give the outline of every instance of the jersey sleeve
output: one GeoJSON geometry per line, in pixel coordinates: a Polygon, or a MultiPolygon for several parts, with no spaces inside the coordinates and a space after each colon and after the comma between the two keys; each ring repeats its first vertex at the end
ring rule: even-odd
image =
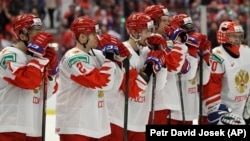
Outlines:
{"type": "MultiPolygon", "coordinates": [[[[135,68],[130,67],[129,74],[129,87],[128,96],[131,98],[136,98],[138,96],[146,89],[147,85],[147,84],[141,76],[140,76],[135,68]]],[[[124,73],[124,74],[121,86],[121,91],[122,89],[123,93],[125,93],[126,85],[126,73],[124,73]]]]}
{"type": "Polygon", "coordinates": [[[13,49],[5,48],[7,49],[2,50],[1,54],[0,55],[0,59],[1,67],[0,65],[1,71],[0,69],[1,73],[0,75],[4,80],[13,85],[24,89],[34,89],[40,86],[43,78],[43,73],[45,65],[49,62],[49,60],[44,58],[38,58],[32,57],[28,59],[26,55],[23,53],[19,51],[13,51],[13,49]]]}
{"type": "Polygon", "coordinates": [[[224,66],[224,62],[223,58],[219,55],[215,53],[213,53],[210,58],[211,66],[211,71],[210,78],[208,82],[204,87],[203,89],[204,93],[204,97],[203,97],[206,107],[208,108],[212,107],[218,103],[220,103],[221,99],[221,95],[222,85],[222,79],[225,72],[224,66]]]}
{"type": "Polygon", "coordinates": [[[109,90],[113,87],[115,80],[115,74],[116,69],[118,69],[114,62],[109,61],[111,60],[105,59],[101,65],[97,64],[93,59],[93,57],[87,54],[81,53],[76,53],[76,54],[69,56],[65,56],[67,57],[63,59],[59,67],[59,71],[63,69],[65,69],[66,73],[65,75],[69,75],[70,79],[75,82],[79,84],[88,88],[94,89],[105,90],[109,90]]]}
{"type": "Polygon", "coordinates": [[[181,74],[181,79],[183,80],[187,80],[194,79],[196,76],[198,68],[198,58],[196,58],[190,55],[187,55],[186,58],[188,62],[189,62],[191,67],[190,66],[190,70],[186,73],[184,74],[181,74]]]}
{"type": "Polygon", "coordinates": [[[187,51],[187,46],[183,44],[179,43],[175,43],[170,51],[169,50],[166,56],[166,62],[168,70],[169,73],[174,74],[181,72],[186,72],[191,68],[189,68],[190,66],[188,60],[186,59],[187,51]]]}

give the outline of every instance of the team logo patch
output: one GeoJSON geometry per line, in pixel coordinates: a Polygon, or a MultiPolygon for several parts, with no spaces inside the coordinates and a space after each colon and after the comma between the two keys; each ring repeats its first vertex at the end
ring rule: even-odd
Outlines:
{"type": "Polygon", "coordinates": [[[70,58],[69,57],[68,64],[70,68],[74,65],[74,64],[78,62],[82,62],[89,63],[89,56],[85,56],[81,55],[82,56],[78,55],[80,56],[74,56],[70,58]]]}
{"type": "Polygon", "coordinates": [[[0,66],[5,69],[7,68],[7,66],[6,62],[16,62],[16,54],[14,53],[8,53],[10,54],[5,54],[2,59],[0,63],[0,66]]]}
{"type": "Polygon", "coordinates": [[[189,83],[193,85],[196,83],[196,79],[198,78],[194,77],[193,79],[188,80],[189,83]]]}
{"type": "Polygon", "coordinates": [[[102,91],[98,91],[98,96],[99,98],[103,98],[104,94],[104,92],[102,91]]]}
{"type": "Polygon", "coordinates": [[[210,59],[214,60],[221,64],[223,63],[224,59],[218,55],[213,53],[210,57],[210,59]]]}
{"type": "Polygon", "coordinates": [[[243,93],[247,87],[248,82],[249,80],[249,76],[248,72],[244,70],[241,70],[236,74],[235,79],[236,88],[239,93],[243,93]]]}

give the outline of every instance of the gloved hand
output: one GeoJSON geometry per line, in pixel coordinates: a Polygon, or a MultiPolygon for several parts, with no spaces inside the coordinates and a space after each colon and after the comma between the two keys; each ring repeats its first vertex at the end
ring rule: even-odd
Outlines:
{"type": "Polygon", "coordinates": [[[199,48],[201,52],[202,52],[203,58],[208,66],[209,64],[209,63],[211,52],[211,42],[209,40],[205,40],[203,41],[202,41],[199,48]]]}
{"type": "Polygon", "coordinates": [[[188,47],[188,52],[191,56],[196,57],[198,56],[198,52],[199,42],[196,38],[189,36],[187,42],[186,43],[188,47]]]}
{"type": "Polygon", "coordinates": [[[232,113],[232,110],[229,108],[224,104],[217,104],[208,110],[208,120],[209,124],[218,125],[245,125],[245,123],[244,119],[240,116],[232,113]]]}
{"type": "Polygon", "coordinates": [[[180,37],[180,42],[185,43],[183,42],[187,42],[186,41],[188,37],[188,36],[185,30],[181,28],[174,29],[171,27],[167,27],[166,26],[165,31],[167,35],[170,39],[171,40],[175,41],[177,38],[178,37],[180,37]]]}
{"type": "Polygon", "coordinates": [[[147,41],[148,47],[152,50],[165,50],[167,46],[167,42],[161,35],[155,34],[153,35],[148,38],[147,37],[146,43],[147,41]]]}
{"type": "Polygon", "coordinates": [[[152,65],[152,66],[154,73],[156,73],[161,70],[162,66],[165,66],[165,55],[166,55],[165,51],[159,50],[155,50],[157,51],[152,51],[148,53],[145,63],[145,65],[150,65],[148,64],[152,65]]]}
{"type": "Polygon", "coordinates": [[[46,49],[48,45],[48,44],[53,42],[53,35],[49,33],[45,32],[40,32],[38,33],[34,36],[33,37],[29,43],[27,47],[28,51],[32,53],[36,56],[39,57],[41,57],[45,55],[46,49]]]}
{"type": "Polygon", "coordinates": [[[53,48],[49,47],[46,49],[46,52],[44,56],[44,58],[50,59],[49,60],[48,67],[49,75],[55,75],[58,71],[58,57],[57,53],[53,48]]]}
{"type": "MultiPolygon", "coordinates": [[[[98,40],[98,45],[99,47],[102,51],[105,56],[108,55],[105,53],[110,52],[112,52],[119,56],[121,60],[118,61],[121,61],[125,59],[125,58],[129,58],[131,54],[130,53],[126,46],[125,47],[121,41],[120,41],[115,37],[111,35],[107,34],[102,34],[100,38],[98,40]]],[[[117,58],[118,57],[114,58],[117,59],[117,58]]]]}
{"type": "Polygon", "coordinates": [[[165,32],[168,37],[172,40],[174,41],[178,38],[176,37],[180,37],[180,42],[185,43],[188,37],[188,36],[186,32],[183,28],[181,28],[179,23],[177,23],[179,22],[173,19],[170,19],[169,22],[169,24],[165,26],[165,32]]]}

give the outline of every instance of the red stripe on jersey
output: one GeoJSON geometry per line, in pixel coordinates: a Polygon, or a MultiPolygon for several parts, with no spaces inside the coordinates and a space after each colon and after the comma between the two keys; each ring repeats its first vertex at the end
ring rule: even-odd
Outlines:
{"type": "Polygon", "coordinates": [[[224,74],[214,74],[214,73],[210,75],[210,79],[209,81],[205,86],[204,84],[203,91],[203,99],[209,99],[209,98],[221,93],[222,87],[222,78],[224,74]]]}
{"type": "Polygon", "coordinates": [[[4,76],[4,80],[5,80],[11,84],[18,87],[25,89],[31,89],[31,90],[36,88],[40,86],[42,81],[43,76],[41,70],[33,66],[23,66],[25,67],[21,67],[15,71],[16,72],[12,74],[15,76],[14,79],[9,78],[5,77],[4,76]]]}
{"type": "MultiPolygon", "coordinates": [[[[109,81],[110,74],[105,73],[101,73],[97,68],[94,68],[91,72],[85,75],[81,75],[77,76],[71,75],[71,77],[70,78],[77,83],[83,86],[90,88],[97,88],[95,87],[101,88],[105,86],[107,86],[107,85],[110,80],[109,81]]],[[[104,67],[100,70],[108,70],[111,68],[109,67],[104,67]]]]}

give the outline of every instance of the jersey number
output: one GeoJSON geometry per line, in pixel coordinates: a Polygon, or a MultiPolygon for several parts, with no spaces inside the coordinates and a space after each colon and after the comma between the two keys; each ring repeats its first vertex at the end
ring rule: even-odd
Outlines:
{"type": "Polygon", "coordinates": [[[218,62],[214,61],[212,61],[211,69],[212,71],[216,71],[217,65],[218,67],[218,62]]]}
{"type": "Polygon", "coordinates": [[[85,73],[86,71],[86,70],[83,66],[82,62],[78,62],[77,65],[77,67],[81,73],[85,73]]]}

